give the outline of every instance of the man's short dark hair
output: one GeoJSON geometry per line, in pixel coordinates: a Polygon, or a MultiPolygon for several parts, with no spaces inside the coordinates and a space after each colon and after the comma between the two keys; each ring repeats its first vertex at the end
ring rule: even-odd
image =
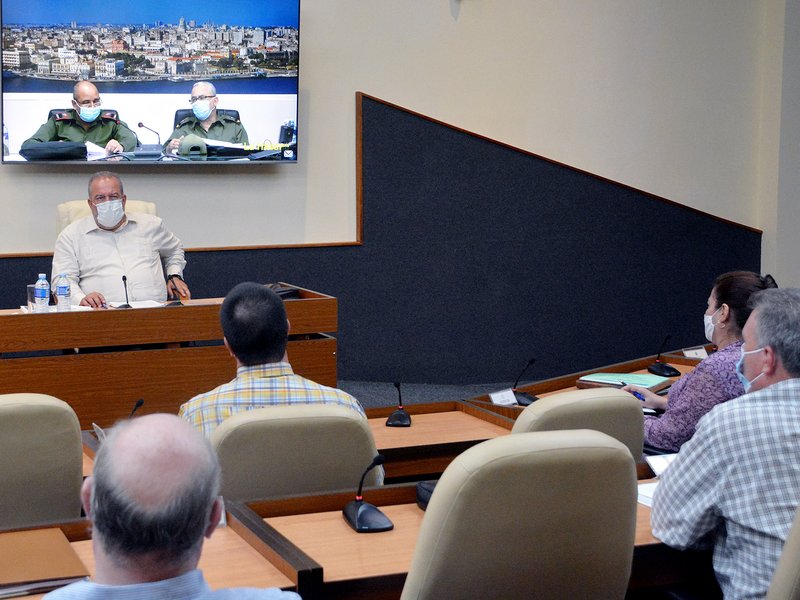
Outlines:
{"type": "Polygon", "coordinates": [[[237,285],[228,293],[221,307],[220,316],[223,333],[232,352],[243,365],[249,366],[277,362],[284,356],[288,337],[288,325],[285,307],[282,300],[276,293],[264,286],[253,282],[245,282],[237,285]]]}

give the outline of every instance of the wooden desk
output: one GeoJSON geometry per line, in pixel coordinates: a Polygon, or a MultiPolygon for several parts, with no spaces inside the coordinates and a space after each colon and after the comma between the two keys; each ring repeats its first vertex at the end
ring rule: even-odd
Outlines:
{"type": "Polygon", "coordinates": [[[397,407],[370,409],[366,411],[378,451],[386,457],[384,468],[387,483],[434,478],[441,474],[449,463],[459,454],[468,448],[483,441],[509,433],[513,425],[513,420],[488,410],[458,401],[405,406],[412,418],[412,427],[386,427],[385,420],[397,407]]]}
{"type": "MultiPolygon", "coordinates": [[[[235,362],[221,342],[222,334],[219,319],[221,298],[190,300],[185,306],[151,309],[78,311],[66,313],[25,314],[18,310],[0,310],[0,355],[6,355],[0,362],[0,394],[18,392],[38,392],[52,395],[69,403],[77,413],[82,429],[90,429],[92,422],[108,427],[129,413],[138,398],[146,400],[140,414],[159,412],[177,413],[180,404],[233,378],[236,370],[235,362]],[[76,347],[103,351],[61,355],[62,350],[76,347]],[[143,345],[161,345],[159,349],[142,349],[143,345]],[[8,353],[25,353],[23,357],[8,357],[8,353]],[[49,356],[41,356],[42,351],[51,351],[49,356]]],[[[326,333],[335,333],[338,327],[336,298],[298,287],[300,298],[284,302],[292,331],[287,351],[295,372],[325,385],[336,386],[336,340],[326,333]]]]}
{"type": "MultiPolygon", "coordinates": [[[[297,548],[322,567],[322,581],[321,598],[345,598],[398,599],[411,562],[419,529],[424,513],[416,506],[415,485],[409,484],[368,489],[364,494],[365,501],[378,505],[396,526],[392,531],[368,535],[356,534],[345,522],[341,513],[342,507],[352,498],[352,494],[327,494],[249,502],[248,506],[292,546],[297,548]]],[[[711,575],[710,556],[706,553],[681,552],[667,547],[653,536],[649,524],[650,508],[637,504],[637,525],[630,588],[643,588],[692,581],[711,575]]]]}
{"type": "MultiPolygon", "coordinates": [[[[253,513],[233,502],[227,511],[228,526],[217,528],[210,539],[205,540],[199,565],[210,587],[214,589],[233,587],[277,587],[296,590],[300,582],[306,585],[309,578],[321,580],[321,571],[315,563],[307,562],[299,567],[291,556],[287,560],[282,554],[279,560],[271,540],[265,539],[263,524],[259,521],[252,530],[248,522],[253,513]]],[[[87,521],[80,520],[59,524],[79,557],[93,576],[95,572],[95,562],[87,521]]],[[[30,598],[41,598],[43,595],[24,596],[30,598]]]]}

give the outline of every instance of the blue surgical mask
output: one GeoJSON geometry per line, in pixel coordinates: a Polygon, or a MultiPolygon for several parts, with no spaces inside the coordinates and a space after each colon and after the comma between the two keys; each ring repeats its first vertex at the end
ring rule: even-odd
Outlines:
{"type": "Polygon", "coordinates": [[[198,100],[192,104],[192,108],[194,116],[199,120],[202,121],[206,119],[211,115],[212,109],[210,100],[198,100]]]}
{"type": "Polygon", "coordinates": [[[84,122],[91,123],[97,119],[101,112],[101,107],[85,107],[81,106],[79,112],[80,117],[84,122]]]}
{"type": "Polygon", "coordinates": [[[742,345],[740,358],[737,362],[735,370],[738,378],[743,386],[745,394],[749,393],[751,387],[754,382],[764,375],[763,371],[751,381],[747,379],[743,372],[743,363],[745,355],[763,351],[763,347],[750,351],[745,351],[742,345]]]}

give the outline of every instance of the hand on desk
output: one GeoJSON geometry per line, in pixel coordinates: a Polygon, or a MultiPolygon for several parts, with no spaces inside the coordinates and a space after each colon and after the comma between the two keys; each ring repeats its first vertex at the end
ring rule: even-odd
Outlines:
{"type": "Polygon", "coordinates": [[[170,140],[166,147],[166,152],[176,154],[182,140],[183,140],[184,136],[180,136],[180,137],[170,140]]]}
{"type": "Polygon", "coordinates": [[[91,292],[85,296],[81,300],[79,304],[83,306],[88,306],[95,309],[100,308],[107,308],[106,300],[102,294],[98,292],[91,292]]]}
{"type": "Polygon", "coordinates": [[[668,402],[666,397],[659,396],[645,387],[630,385],[624,385],[621,389],[633,394],[635,392],[641,395],[643,407],[662,410],[666,410],[668,402]]]}
{"type": "Polygon", "coordinates": [[[105,147],[106,154],[109,154],[107,155],[123,152],[124,148],[120,142],[114,139],[108,141],[105,147]]]}
{"type": "Polygon", "coordinates": [[[173,298],[178,299],[178,293],[181,297],[181,299],[190,299],[191,295],[190,291],[186,283],[182,280],[176,277],[170,278],[167,283],[167,288],[168,292],[173,298]]]}

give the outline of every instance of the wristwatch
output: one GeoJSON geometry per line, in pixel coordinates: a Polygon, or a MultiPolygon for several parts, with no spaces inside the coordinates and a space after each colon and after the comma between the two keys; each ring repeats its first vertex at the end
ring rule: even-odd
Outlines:
{"type": "Polygon", "coordinates": [[[176,278],[184,282],[185,284],[185,281],[180,275],[176,274],[172,274],[168,276],[167,280],[170,281],[174,278],[176,278]]]}

